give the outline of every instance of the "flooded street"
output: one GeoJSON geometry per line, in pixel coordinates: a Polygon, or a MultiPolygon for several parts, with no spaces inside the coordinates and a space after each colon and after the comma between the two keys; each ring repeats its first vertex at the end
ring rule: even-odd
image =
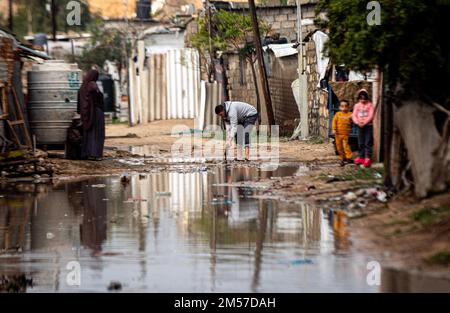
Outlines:
{"type": "Polygon", "coordinates": [[[23,275],[32,281],[32,286],[27,287],[26,292],[106,292],[111,281],[120,282],[125,292],[378,292],[379,286],[370,287],[366,282],[368,259],[352,250],[349,233],[346,227],[345,216],[331,214],[324,210],[304,204],[287,203],[252,198],[259,189],[223,186],[227,183],[298,174],[302,167],[296,166],[280,167],[276,172],[265,172],[251,167],[229,168],[223,166],[204,171],[180,171],[141,174],[130,174],[126,180],[116,176],[89,179],[77,182],[64,182],[53,186],[27,184],[3,185],[0,202],[0,275],[23,275]],[[72,286],[69,278],[72,268],[67,265],[74,261],[80,264],[81,286],[72,286]]]}

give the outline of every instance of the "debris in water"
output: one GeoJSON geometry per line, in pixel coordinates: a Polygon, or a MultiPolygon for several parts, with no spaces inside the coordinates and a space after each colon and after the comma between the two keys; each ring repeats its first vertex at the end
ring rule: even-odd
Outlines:
{"type": "Polygon", "coordinates": [[[235,203],[234,201],[228,200],[224,200],[212,199],[214,200],[210,203],[213,205],[219,205],[224,204],[229,205],[235,203]]]}
{"type": "Polygon", "coordinates": [[[309,259],[295,259],[297,260],[293,260],[289,263],[292,265],[298,265],[313,264],[313,261],[309,259]]]}
{"type": "Polygon", "coordinates": [[[92,188],[104,188],[107,186],[104,184],[98,184],[94,185],[91,185],[92,188]]]}
{"type": "Polygon", "coordinates": [[[156,196],[162,197],[165,196],[171,196],[171,192],[167,191],[158,191],[160,192],[156,192],[156,196]]]}
{"type": "Polygon", "coordinates": [[[107,288],[108,291],[118,291],[122,289],[122,284],[118,281],[111,281],[108,287],[107,288]]]}
{"type": "Polygon", "coordinates": [[[378,191],[378,189],[376,188],[369,188],[367,189],[366,190],[366,195],[369,196],[376,196],[376,195],[378,191]]]}

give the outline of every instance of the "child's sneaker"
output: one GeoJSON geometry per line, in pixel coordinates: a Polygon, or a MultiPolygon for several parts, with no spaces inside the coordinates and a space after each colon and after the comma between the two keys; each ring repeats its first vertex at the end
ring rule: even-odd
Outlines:
{"type": "Polygon", "coordinates": [[[370,168],[372,164],[372,163],[371,159],[367,158],[364,160],[364,162],[363,166],[366,168],[370,168]]]}
{"type": "Polygon", "coordinates": [[[359,157],[354,160],[354,164],[359,165],[363,165],[365,162],[365,160],[359,157]]]}

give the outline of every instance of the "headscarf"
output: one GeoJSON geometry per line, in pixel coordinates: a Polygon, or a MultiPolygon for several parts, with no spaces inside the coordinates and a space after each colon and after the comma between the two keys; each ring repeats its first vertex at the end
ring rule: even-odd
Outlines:
{"type": "Polygon", "coordinates": [[[84,77],[83,82],[78,92],[78,109],[84,129],[89,130],[92,126],[94,119],[96,102],[98,97],[93,96],[96,92],[100,93],[100,92],[96,83],[100,73],[96,70],[90,69],[84,77]]]}
{"type": "Polygon", "coordinates": [[[369,100],[369,94],[367,90],[366,89],[363,89],[359,90],[359,91],[357,95],[358,99],[357,99],[359,102],[359,98],[362,97],[360,96],[364,94],[367,98],[364,100],[369,100]]]}

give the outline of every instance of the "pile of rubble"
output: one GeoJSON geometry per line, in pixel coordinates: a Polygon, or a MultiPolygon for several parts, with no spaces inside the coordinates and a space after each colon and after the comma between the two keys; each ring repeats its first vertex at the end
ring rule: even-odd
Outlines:
{"type": "Polygon", "coordinates": [[[39,150],[34,152],[26,152],[16,157],[5,158],[0,161],[0,179],[5,180],[19,178],[29,178],[34,180],[44,178],[49,178],[53,177],[54,169],[54,165],[46,161],[47,154],[44,152],[39,150]]]}

